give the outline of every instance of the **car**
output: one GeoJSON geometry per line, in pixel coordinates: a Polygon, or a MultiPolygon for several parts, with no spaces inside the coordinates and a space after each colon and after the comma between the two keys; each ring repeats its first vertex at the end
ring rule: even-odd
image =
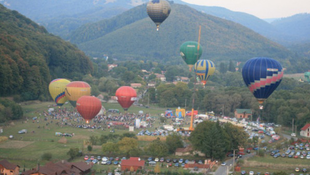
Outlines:
{"type": "Polygon", "coordinates": [[[105,164],[110,165],[113,163],[111,161],[106,161],[108,162],[105,164]]]}
{"type": "Polygon", "coordinates": [[[297,166],[295,169],[295,172],[299,172],[299,168],[297,166]]]}
{"type": "Polygon", "coordinates": [[[295,133],[291,133],[291,137],[296,137],[296,134],[295,133]]]}
{"type": "Polygon", "coordinates": [[[112,162],[114,159],[115,158],[111,157],[108,159],[112,162]]]}
{"type": "Polygon", "coordinates": [[[120,163],[118,161],[114,161],[113,163],[114,165],[118,165],[120,163]]]}
{"type": "Polygon", "coordinates": [[[179,161],[177,159],[173,159],[173,163],[177,163],[179,161]]]}
{"type": "Polygon", "coordinates": [[[225,166],[226,164],[226,162],[222,162],[221,166],[222,165],[225,166]]]}
{"type": "Polygon", "coordinates": [[[107,163],[107,161],[101,161],[102,166],[103,165],[106,165],[107,163]]]}
{"type": "Polygon", "coordinates": [[[184,167],[185,165],[185,163],[183,163],[182,162],[181,167],[184,167]]]}
{"type": "Polygon", "coordinates": [[[183,158],[179,159],[179,162],[180,164],[183,163],[183,159],[181,159],[183,158]]]}
{"type": "MultiPolygon", "coordinates": [[[[288,154],[288,158],[292,158],[294,156],[290,154],[289,156],[288,154]]],[[[309,158],[310,160],[310,155],[309,158]]]]}
{"type": "Polygon", "coordinates": [[[91,161],[95,159],[94,156],[91,156],[90,159],[91,161]]]}
{"type": "Polygon", "coordinates": [[[174,166],[177,167],[179,166],[179,163],[175,163],[174,166]]]}
{"type": "Polygon", "coordinates": [[[293,157],[297,159],[299,157],[296,155],[293,157]]]}
{"type": "Polygon", "coordinates": [[[254,175],[254,172],[253,171],[249,171],[249,175],[254,175]]]}
{"type": "Polygon", "coordinates": [[[93,161],[89,159],[85,161],[88,165],[89,163],[93,161]]]}
{"type": "Polygon", "coordinates": [[[103,157],[102,160],[103,161],[107,161],[110,160],[106,157],[103,157]]]}
{"type": "Polygon", "coordinates": [[[310,155],[309,153],[306,157],[306,159],[310,159],[310,155]]]}
{"type": "Polygon", "coordinates": [[[27,129],[23,129],[19,131],[18,130],[18,134],[23,134],[27,133],[27,129]]]}
{"type": "Polygon", "coordinates": [[[155,160],[153,161],[158,162],[159,160],[159,158],[155,158],[155,160]]]}
{"type": "Polygon", "coordinates": [[[15,136],[11,135],[10,134],[9,139],[13,139],[14,137],[15,136]]]}
{"type": "Polygon", "coordinates": [[[198,167],[194,167],[193,169],[194,171],[198,171],[200,169],[198,167]]]}
{"type": "Polygon", "coordinates": [[[148,159],[149,162],[153,160],[152,156],[151,158],[150,156],[148,159]]]}
{"type": "Polygon", "coordinates": [[[269,172],[265,172],[265,174],[263,175],[270,175],[270,173],[269,172]]]}
{"type": "Polygon", "coordinates": [[[170,163],[171,161],[168,157],[166,160],[167,163],[170,163]]]}
{"type": "Polygon", "coordinates": [[[101,160],[101,156],[97,156],[97,159],[98,161],[101,160]]]}
{"type": "Polygon", "coordinates": [[[95,159],[91,161],[95,164],[99,162],[97,161],[99,160],[95,159]]]}
{"type": "Polygon", "coordinates": [[[300,155],[300,158],[303,159],[305,157],[302,155],[300,155]]]}
{"type": "Polygon", "coordinates": [[[122,157],[121,161],[122,160],[126,160],[126,157],[122,157]]]}
{"type": "Polygon", "coordinates": [[[286,154],[284,153],[283,152],[281,156],[283,157],[286,157],[286,154]]]}
{"type": "Polygon", "coordinates": [[[162,156],[160,159],[160,162],[164,162],[164,158],[162,156]]]}
{"type": "Polygon", "coordinates": [[[246,173],[246,171],[242,170],[241,173],[241,175],[245,175],[246,173]]]}
{"type": "Polygon", "coordinates": [[[307,172],[307,169],[305,168],[302,169],[303,172],[307,172]]]}
{"type": "Polygon", "coordinates": [[[86,155],[85,154],[84,159],[85,161],[89,159],[90,158],[86,155]]]}
{"type": "Polygon", "coordinates": [[[116,157],[115,160],[118,161],[119,161],[119,157],[116,157]]]}

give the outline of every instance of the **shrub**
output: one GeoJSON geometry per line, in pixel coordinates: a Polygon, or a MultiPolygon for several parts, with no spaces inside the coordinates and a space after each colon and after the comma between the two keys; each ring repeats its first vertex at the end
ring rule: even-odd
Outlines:
{"type": "Polygon", "coordinates": [[[88,144],[87,149],[90,153],[92,151],[92,147],[93,146],[89,145],[88,144]]]}
{"type": "Polygon", "coordinates": [[[52,158],[52,154],[50,153],[44,153],[41,157],[42,160],[45,160],[50,161],[52,158]]]}

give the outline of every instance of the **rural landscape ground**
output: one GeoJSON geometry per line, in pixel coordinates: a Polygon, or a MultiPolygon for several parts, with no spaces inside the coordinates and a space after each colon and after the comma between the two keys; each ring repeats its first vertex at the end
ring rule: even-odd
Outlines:
{"type": "MultiPolygon", "coordinates": [[[[97,155],[104,156],[101,150],[101,146],[93,146],[93,150],[89,152],[84,144],[85,141],[89,140],[89,136],[99,136],[103,134],[111,134],[110,129],[106,128],[100,129],[85,129],[74,126],[55,124],[59,121],[44,120],[42,114],[52,107],[56,110],[60,108],[54,106],[53,102],[35,102],[22,105],[25,118],[21,120],[8,122],[3,125],[2,124],[3,132],[0,136],[8,136],[13,135],[15,138],[0,142],[0,159],[8,159],[9,161],[19,165],[23,171],[24,167],[27,170],[37,166],[37,164],[44,165],[47,161],[42,160],[41,157],[44,153],[52,153],[52,161],[67,160],[70,158],[67,154],[70,148],[78,148],[83,151],[83,155],[97,155]],[[66,143],[58,143],[61,137],[55,136],[55,132],[70,133],[74,133],[74,137],[66,137],[67,141],[66,143]],[[23,129],[27,129],[28,133],[24,134],[18,134],[18,131],[23,129]],[[32,120],[33,117],[38,117],[38,120],[32,120]]],[[[265,172],[274,172],[283,171],[287,173],[294,173],[294,169],[297,167],[310,169],[310,160],[297,158],[299,159],[284,157],[274,158],[266,152],[264,157],[254,156],[247,159],[241,158],[238,163],[241,165],[241,170],[251,171],[264,173],[265,172]]],[[[133,106],[129,109],[129,113],[137,113],[142,110],[145,113],[149,113],[150,116],[156,118],[153,127],[148,129],[149,131],[153,131],[163,125],[159,121],[159,116],[167,109],[154,107],[147,108],[143,107],[133,106]]],[[[273,143],[268,143],[267,147],[267,151],[280,147],[280,152],[283,153],[287,149],[285,145],[289,142],[281,136],[282,139],[273,143]]],[[[118,167],[115,165],[105,165],[97,164],[92,167],[96,172],[111,171],[118,167]]],[[[117,103],[103,103],[104,109],[119,109],[122,113],[123,111],[117,103]]],[[[161,170],[164,171],[183,172],[182,168],[172,167],[167,169],[164,165],[161,170]]],[[[148,144],[152,139],[139,138],[139,145],[142,147],[148,144]]],[[[124,129],[115,129],[115,134],[121,134],[128,132],[128,128],[124,129]]],[[[201,157],[196,157],[181,157],[184,159],[205,159],[201,157]]],[[[61,108],[71,109],[72,107],[68,103],[61,108]]],[[[83,156],[72,160],[73,161],[83,161],[83,156]]],[[[168,158],[182,158],[177,156],[172,155],[168,158]]],[[[281,132],[286,133],[285,128],[281,128],[281,132]]],[[[267,142],[271,137],[265,137],[267,142]]],[[[137,133],[141,130],[136,130],[133,132],[137,133]]],[[[154,167],[146,167],[149,169],[154,169],[154,167]]],[[[153,140],[157,138],[157,136],[153,136],[153,140]]],[[[145,154],[142,158],[148,158],[145,154]]],[[[214,171],[217,167],[216,165],[213,169],[214,171]]],[[[235,174],[240,174],[240,172],[235,172],[235,174]]]]}

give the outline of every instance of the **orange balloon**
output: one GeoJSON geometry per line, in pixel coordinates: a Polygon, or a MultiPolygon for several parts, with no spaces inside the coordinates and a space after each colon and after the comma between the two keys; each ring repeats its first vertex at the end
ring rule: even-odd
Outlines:
{"type": "Polygon", "coordinates": [[[88,122],[93,119],[100,111],[102,107],[101,101],[97,98],[92,96],[83,96],[79,98],[76,103],[76,108],[77,110],[86,121],[86,123],[90,123],[88,122]]]}

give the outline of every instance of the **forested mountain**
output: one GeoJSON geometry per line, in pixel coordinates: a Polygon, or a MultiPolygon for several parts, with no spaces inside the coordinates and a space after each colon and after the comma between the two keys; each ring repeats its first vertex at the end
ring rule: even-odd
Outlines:
{"type": "Polygon", "coordinates": [[[310,14],[305,13],[303,14],[298,14],[290,17],[284,18],[279,19],[281,20],[276,20],[271,23],[271,24],[277,28],[277,30],[289,36],[291,40],[287,40],[287,42],[295,44],[296,43],[301,43],[310,42],[310,14]]]}
{"type": "Polygon", "coordinates": [[[0,3],[11,9],[16,10],[22,14],[28,17],[46,28],[50,32],[63,38],[66,39],[69,34],[74,30],[80,26],[87,23],[92,22],[98,21],[102,19],[106,19],[122,13],[127,10],[133,7],[141,4],[149,0],[91,0],[93,1],[87,0],[46,0],[42,1],[38,0],[2,0],[0,3]]]}
{"type": "Polygon", "coordinates": [[[59,38],[48,33],[45,29],[34,22],[15,11],[8,10],[4,6],[0,4],[0,89],[0,96],[6,96],[15,95],[24,100],[39,99],[37,98],[44,99],[48,97],[48,85],[52,78],[63,77],[77,79],[92,71],[92,64],[88,57],[81,51],[73,45],[59,38]]]}
{"type": "Polygon", "coordinates": [[[191,40],[198,41],[198,33],[199,25],[201,25],[201,43],[203,50],[202,59],[210,59],[216,62],[232,60],[239,61],[245,61],[250,58],[258,56],[267,56],[282,60],[290,58],[291,53],[279,44],[274,43],[249,29],[233,22],[225,20],[199,12],[185,5],[173,4],[171,14],[161,26],[159,32],[156,32],[155,24],[148,17],[146,13],[145,4],[129,10],[125,13],[113,18],[82,26],[71,36],[71,41],[77,44],[83,51],[92,56],[96,57],[100,57],[104,54],[118,58],[127,59],[139,59],[160,60],[166,63],[171,63],[180,60],[179,51],[179,47],[183,42],[191,40]]]}

